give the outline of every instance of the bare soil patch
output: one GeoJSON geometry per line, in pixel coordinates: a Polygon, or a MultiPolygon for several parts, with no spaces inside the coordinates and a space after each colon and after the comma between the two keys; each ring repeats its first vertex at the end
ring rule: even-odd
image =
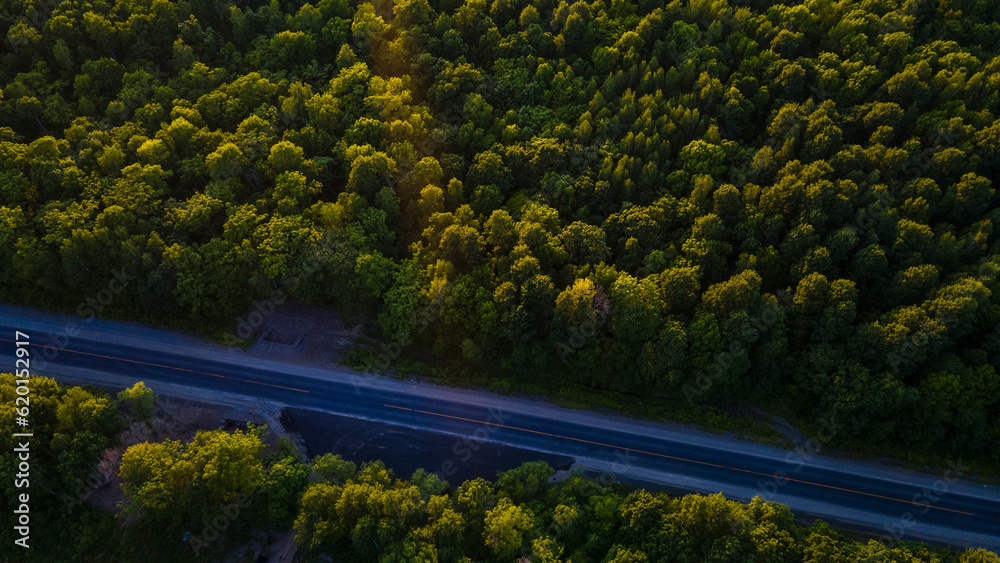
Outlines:
{"type": "Polygon", "coordinates": [[[309,306],[298,302],[287,302],[278,307],[268,317],[261,329],[260,336],[245,350],[250,356],[275,360],[313,367],[337,367],[362,334],[362,324],[348,326],[333,308],[309,306]]]}

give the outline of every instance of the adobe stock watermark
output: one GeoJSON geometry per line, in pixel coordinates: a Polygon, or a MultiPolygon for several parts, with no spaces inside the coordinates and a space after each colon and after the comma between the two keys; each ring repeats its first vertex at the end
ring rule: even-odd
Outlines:
{"type": "Polygon", "coordinates": [[[138,92],[124,99],[115,99],[110,102],[103,117],[73,145],[66,139],[59,139],[66,142],[65,154],[51,164],[51,171],[63,178],[68,170],[77,166],[82,152],[88,150],[107,149],[104,141],[92,139],[93,134],[98,133],[106,135],[115,128],[114,121],[119,120],[124,123],[132,114],[137,109],[145,105],[148,97],[162,81],[170,78],[170,74],[160,68],[159,64],[152,64],[146,68],[142,68],[130,74],[145,73],[149,78],[138,92]]]}
{"type": "MultiPolygon", "coordinates": [[[[31,14],[19,23],[24,23],[26,27],[37,35],[41,33],[45,25],[51,18],[55,9],[61,4],[63,0],[41,0],[29,5],[32,9],[31,14]]],[[[11,54],[18,54],[23,46],[30,41],[23,31],[19,32],[14,31],[19,27],[17,23],[8,30],[6,36],[7,44],[11,54]]]]}
{"type": "Polygon", "coordinates": [[[705,370],[695,369],[693,383],[687,383],[681,388],[689,404],[694,404],[696,399],[709,390],[727,371],[733,365],[734,357],[742,353],[772,327],[780,318],[780,314],[793,305],[794,299],[791,292],[787,291],[776,292],[779,302],[769,302],[764,305],[760,314],[751,319],[744,322],[739,331],[739,338],[734,338],[731,342],[728,349],[717,352],[713,357],[713,361],[705,370]]]}
{"type": "MultiPolygon", "coordinates": [[[[892,524],[884,524],[881,529],[886,532],[878,537],[878,541],[887,547],[891,547],[893,543],[902,540],[918,521],[914,512],[924,516],[942,499],[970,468],[959,461],[948,462],[948,468],[944,473],[943,477],[934,481],[930,486],[924,487],[912,496],[910,502],[921,507],[918,511],[915,507],[912,511],[903,512],[892,524]]],[[[858,562],[863,561],[860,556],[854,560],[858,562]]]]}
{"type": "MultiPolygon", "coordinates": [[[[923,326],[918,330],[905,336],[903,342],[898,349],[887,354],[886,360],[892,371],[898,373],[903,365],[914,360],[923,348],[931,342],[931,338],[947,330],[948,326],[957,320],[955,316],[951,311],[944,309],[937,309],[934,315],[935,331],[923,326]]],[[[993,261],[986,261],[977,270],[978,281],[988,286],[994,281],[1000,269],[993,261]]]]}
{"type": "MultiPolygon", "coordinates": [[[[415,157],[418,162],[424,158],[441,154],[447,146],[448,128],[458,128],[468,120],[469,114],[465,109],[464,104],[451,104],[441,109],[436,119],[439,123],[439,127],[429,131],[427,135],[412,141],[415,157]]],[[[394,170],[387,170],[382,173],[383,180],[388,186],[396,185],[408,181],[417,171],[415,164],[404,160],[396,166],[394,170]]],[[[492,76],[485,75],[479,83],[478,90],[488,92],[496,89],[497,83],[492,76]]],[[[467,100],[469,95],[465,95],[462,99],[467,100]]]]}
{"type": "Polygon", "coordinates": [[[272,290],[267,299],[257,300],[252,303],[253,309],[245,316],[235,317],[235,332],[227,334],[219,340],[224,346],[235,346],[241,341],[249,340],[266,322],[274,313],[278,307],[286,302],[290,293],[294,293],[301,285],[303,281],[320,269],[325,262],[321,254],[314,253],[305,260],[300,267],[295,270],[294,275],[287,275],[281,279],[281,286],[272,290]]]}
{"type": "Polygon", "coordinates": [[[203,527],[201,533],[193,536],[186,533],[182,541],[189,541],[195,555],[198,556],[202,550],[208,548],[212,542],[218,539],[239,516],[241,512],[251,505],[251,495],[244,493],[239,493],[234,502],[219,506],[215,514],[207,517],[203,520],[203,527]]]}
{"type": "MultiPolygon", "coordinates": [[[[899,32],[912,32],[913,24],[907,25],[895,17],[890,18],[889,15],[895,15],[895,12],[891,12],[878,21],[879,31],[880,35],[886,35],[899,32]]],[[[902,11],[908,16],[915,16],[917,13],[925,8],[927,4],[927,0],[913,0],[906,2],[902,11]]]]}
{"type": "Polygon", "coordinates": [[[594,135],[592,139],[579,131],[579,126],[575,132],[576,141],[564,141],[560,143],[568,154],[567,158],[561,160],[553,170],[543,172],[539,191],[540,201],[548,205],[559,206],[559,200],[570,186],[586,175],[589,170],[594,178],[604,159],[613,154],[608,146],[618,141],[631,129],[630,125],[619,122],[617,118],[613,118],[607,123],[603,123],[599,134],[594,135]]]}
{"type": "MultiPolygon", "coordinates": [[[[634,464],[636,457],[630,455],[630,451],[616,448],[614,452],[614,461],[609,469],[605,469],[594,479],[584,478],[582,486],[577,494],[585,500],[602,492],[601,487],[607,487],[619,482],[619,476],[627,472],[634,464]]],[[[559,538],[570,531],[574,524],[575,518],[560,517],[556,513],[552,521],[546,530],[546,534],[555,539],[559,538]]]]}
{"type": "MultiPolygon", "coordinates": [[[[382,352],[373,357],[367,358],[362,373],[374,374],[378,371],[387,369],[401,354],[403,349],[413,344],[413,336],[421,334],[440,316],[445,307],[453,305],[464,290],[464,285],[460,283],[444,291],[438,292],[433,299],[411,318],[409,328],[388,344],[384,343],[379,344],[382,352]]],[[[354,388],[358,388],[356,383],[354,388]]]]}
{"type": "Polygon", "coordinates": [[[111,483],[111,475],[115,474],[115,469],[120,461],[125,448],[118,447],[105,450],[98,462],[97,468],[91,465],[92,472],[84,478],[77,477],[75,480],[76,488],[73,495],[66,493],[61,494],[61,499],[66,510],[70,514],[94,493],[111,483]]]}
{"type": "Polygon", "coordinates": [[[489,409],[486,421],[469,436],[457,439],[451,450],[456,458],[443,461],[439,470],[434,473],[443,481],[447,481],[449,477],[455,474],[461,465],[467,463],[480,448],[482,444],[487,442],[489,438],[494,432],[498,431],[511,415],[497,407],[489,409]]]}
{"type": "Polygon", "coordinates": [[[852,230],[859,236],[864,232],[872,228],[901,197],[904,188],[907,183],[920,177],[932,164],[937,153],[953,145],[956,140],[954,133],[948,128],[938,127],[933,146],[926,147],[917,155],[911,156],[903,166],[902,171],[906,177],[906,181],[892,179],[886,184],[887,189],[876,194],[877,200],[862,208],[856,213],[853,224],[846,225],[845,228],[852,230]]]}
{"type": "Polygon", "coordinates": [[[607,154],[606,145],[617,141],[632,128],[627,124],[614,119],[604,127],[600,135],[589,141],[571,154],[567,162],[567,167],[562,170],[561,174],[565,176],[573,176],[600,163],[607,154]]]}
{"type": "MultiPolygon", "coordinates": [[[[832,416],[819,418],[819,432],[815,438],[811,438],[800,444],[792,451],[786,453],[784,460],[792,466],[791,474],[797,473],[816,455],[820,452],[824,444],[829,443],[845,425],[834,420],[832,416]]],[[[778,492],[779,488],[789,482],[790,473],[783,470],[779,470],[774,473],[773,478],[767,481],[758,481],[756,485],[759,495],[766,501],[773,502],[778,492]]]]}
{"type": "MultiPolygon", "coordinates": [[[[780,488],[792,480],[791,476],[802,470],[809,461],[822,450],[823,445],[829,443],[843,427],[844,425],[834,420],[833,416],[819,418],[819,432],[815,438],[810,438],[796,446],[794,450],[786,453],[784,461],[793,467],[790,471],[779,470],[774,473],[771,479],[764,481],[757,481],[756,486],[757,496],[767,502],[778,502],[776,498],[780,488]]],[[[738,535],[744,532],[748,523],[745,519],[741,519],[734,513],[730,512],[727,517],[733,535],[738,535]]]]}
{"type": "Polygon", "coordinates": [[[33,358],[34,368],[36,373],[44,370],[62,351],[66,351],[72,338],[78,336],[81,331],[81,324],[91,324],[104,309],[112,304],[136,276],[128,274],[124,268],[117,271],[111,271],[114,277],[110,279],[104,288],[100,290],[93,296],[85,299],[79,303],[75,310],[78,316],[84,318],[82,322],[72,321],[67,321],[58,334],[47,333],[49,344],[40,346],[40,357],[33,358]]]}
{"type": "Polygon", "coordinates": [[[589,319],[578,327],[574,326],[569,329],[570,336],[568,341],[560,341],[554,345],[561,361],[565,364],[569,362],[569,358],[595,337],[598,330],[606,324],[609,318],[617,312],[616,308],[605,295],[601,286],[597,284],[592,306],[595,313],[594,318],[589,319]]]}
{"type": "Polygon", "coordinates": [[[902,364],[914,360],[922,348],[929,344],[931,337],[947,330],[947,326],[955,320],[954,316],[948,311],[938,308],[934,318],[940,330],[931,331],[924,327],[905,337],[904,341],[897,351],[889,352],[886,357],[886,361],[893,372],[899,372],[902,364]]]}

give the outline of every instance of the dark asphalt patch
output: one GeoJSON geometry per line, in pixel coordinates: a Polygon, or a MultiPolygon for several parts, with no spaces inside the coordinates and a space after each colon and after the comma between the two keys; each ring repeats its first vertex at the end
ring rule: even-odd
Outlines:
{"type": "Polygon", "coordinates": [[[572,457],[555,455],[517,447],[470,441],[463,443],[464,439],[395,425],[373,422],[302,409],[289,408],[285,410],[290,424],[283,423],[287,428],[296,427],[306,445],[310,458],[330,452],[359,464],[366,461],[381,460],[394,471],[396,477],[408,479],[418,467],[443,476],[453,485],[479,477],[494,481],[497,473],[515,468],[527,462],[543,460],[554,468],[566,468],[575,461],[572,457]]]}

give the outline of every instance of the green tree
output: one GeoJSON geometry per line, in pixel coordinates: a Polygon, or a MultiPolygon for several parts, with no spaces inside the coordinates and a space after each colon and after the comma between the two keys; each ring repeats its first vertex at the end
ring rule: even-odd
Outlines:
{"type": "Polygon", "coordinates": [[[700,140],[695,140],[680,150],[679,158],[682,168],[690,174],[700,174],[719,175],[724,169],[725,152],[722,147],[700,140]]]}
{"type": "Polygon", "coordinates": [[[205,162],[208,172],[214,180],[220,181],[240,175],[246,166],[246,160],[239,148],[234,143],[226,143],[207,156],[205,162]]]}
{"type": "Polygon", "coordinates": [[[253,433],[214,431],[200,431],[188,445],[173,441],[137,444],[127,449],[123,455],[120,471],[123,490],[131,501],[129,510],[142,514],[175,527],[183,523],[190,514],[206,516],[221,503],[232,503],[240,494],[252,494],[265,480],[261,459],[263,445],[259,436],[253,433]]]}
{"type": "Polygon", "coordinates": [[[284,458],[273,465],[267,470],[262,486],[263,492],[267,500],[267,513],[271,520],[279,526],[287,526],[291,524],[295,516],[299,501],[307,485],[310,472],[310,467],[292,458],[284,458]]]}
{"type": "Polygon", "coordinates": [[[510,558],[521,546],[524,540],[524,534],[531,526],[534,516],[531,511],[515,504],[509,498],[501,497],[494,508],[486,512],[484,533],[483,534],[486,544],[492,551],[497,560],[505,560],[510,558]]]}
{"type": "Polygon", "coordinates": [[[527,503],[535,499],[541,492],[550,477],[556,472],[543,461],[523,463],[520,467],[499,473],[496,482],[497,491],[500,496],[508,498],[515,503],[520,504],[527,503]]]}
{"type": "Polygon", "coordinates": [[[605,241],[605,234],[599,227],[576,221],[565,228],[559,236],[568,254],[572,263],[580,265],[604,262],[610,258],[610,250],[605,241]]]}
{"type": "Polygon", "coordinates": [[[969,548],[961,556],[958,563],[994,563],[1000,560],[997,554],[981,548],[977,549],[973,549],[969,548]]]}
{"type": "Polygon", "coordinates": [[[148,421],[152,419],[155,397],[152,390],[146,387],[141,380],[131,387],[118,393],[118,401],[127,403],[131,411],[139,420],[148,421]]]}

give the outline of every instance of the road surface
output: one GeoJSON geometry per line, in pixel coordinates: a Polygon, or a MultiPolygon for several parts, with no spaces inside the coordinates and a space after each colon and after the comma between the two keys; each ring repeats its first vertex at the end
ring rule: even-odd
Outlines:
{"type": "Polygon", "coordinates": [[[790,506],[794,511],[855,528],[863,527],[887,541],[919,539],[959,546],[1000,549],[1000,488],[956,479],[969,470],[957,458],[948,472],[938,476],[815,455],[800,456],[781,449],[655,423],[558,407],[549,403],[372,376],[264,360],[180,334],[129,324],[98,321],[0,305],[0,372],[13,371],[15,330],[29,335],[34,372],[68,383],[89,382],[122,387],[141,380],[158,392],[182,391],[205,400],[232,401],[240,398],[319,411],[450,436],[456,441],[449,455],[426,459],[427,469],[447,477],[478,452],[480,443],[504,444],[576,459],[577,465],[604,473],[606,478],[655,483],[679,490],[726,494],[728,498],[748,500],[755,496],[790,506]]]}

